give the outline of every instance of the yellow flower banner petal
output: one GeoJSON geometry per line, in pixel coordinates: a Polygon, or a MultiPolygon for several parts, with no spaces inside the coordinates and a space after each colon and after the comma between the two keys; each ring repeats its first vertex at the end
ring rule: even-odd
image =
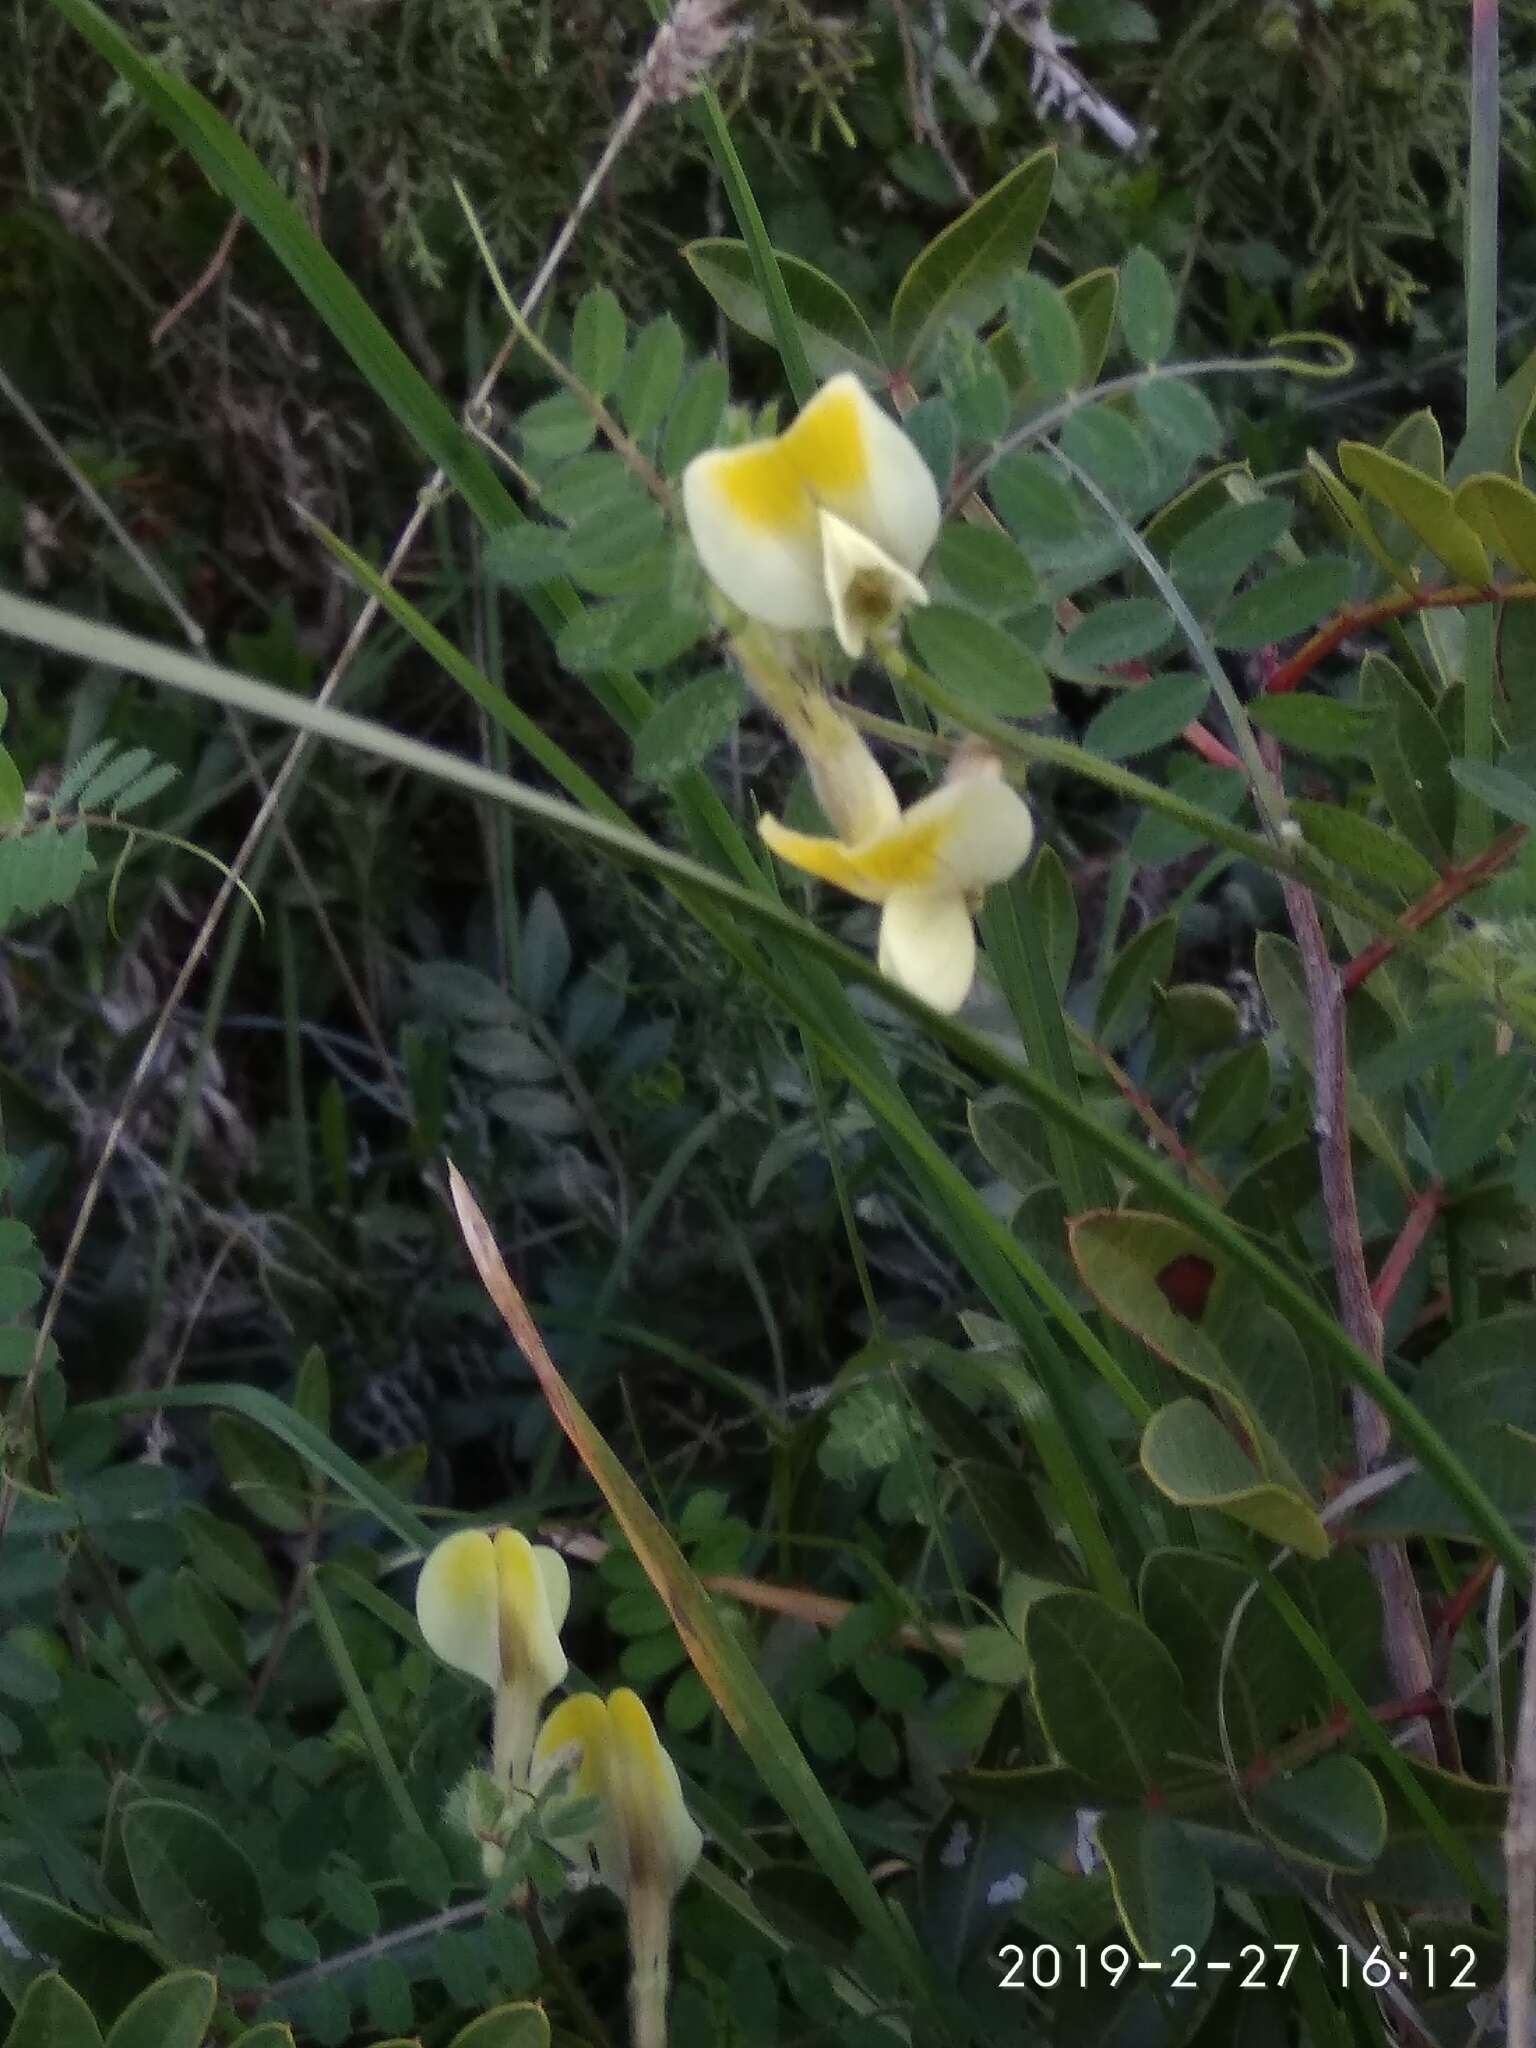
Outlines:
{"type": "Polygon", "coordinates": [[[748,616],[785,632],[834,626],[847,652],[857,656],[872,633],[888,630],[904,605],[927,601],[916,575],[937,537],[941,516],[938,492],[923,457],[898,424],[883,412],[851,372],[832,379],[779,436],[697,456],[683,473],[683,503],[687,524],[705,571],[729,600],[748,616]]]}

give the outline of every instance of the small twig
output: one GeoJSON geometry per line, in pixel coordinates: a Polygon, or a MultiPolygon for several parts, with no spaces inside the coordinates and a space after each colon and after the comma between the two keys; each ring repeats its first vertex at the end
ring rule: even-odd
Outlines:
{"type": "Polygon", "coordinates": [[[578,403],[629,469],[664,508],[670,508],[672,501],[671,487],[606,406],[531,328],[509,291],[477,215],[463,187],[455,179],[454,189],[496,296],[513,329],[536,359],[578,403]]]}
{"type": "Polygon", "coordinates": [[[253,1685],[246,1711],[254,1715],[278,1673],[305,1597],[309,1574],[316,1558],[325,1519],[326,1501],[318,1495],[313,1502],[298,1552],[294,1560],[293,1575],[273,1630],[265,1659],[253,1685]]]}
{"type": "MultiPolygon", "coordinates": [[[[855,1603],[802,1588],[784,1586],[732,1574],[702,1574],[702,1583],[710,1590],[757,1610],[781,1614],[815,1627],[833,1630],[854,1611],[855,1603]]],[[[936,1647],[957,1658],[963,1654],[964,1631],[940,1623],[901,1623],[889,1638],[906,1648],[931,1652],[936,1647]]],[[[541,1527],[540,1535],[565,1555],[590,1565],[598,1565],[613,1547],[597,1535],[558,1524],[541,1527]]]]}
{"type": "MultiPolygon", "coordinates": [[[[1428,892],[1400,914],[1399,925],[1407,933],[1424,928],[1460,899],[1486,883],[1520,853],[1529,835],[1529,828],[1518,825],[1503,833],[1480,853],[1461,865],[1450,868],[1428,892]]],[[[1345,996],[1351,994],[1396,952],[1400,939],[1385,936],[1372,942],[1346,964],[1341,977],[1345,996]]]]}
{"type": "Polygon", "coordinates": [[[1222,1183],[1204,1164],[1160,1113],[1149,1097],[1137,1085],[1106,1048],[1085,1037],[1084,1041],[1101,1063],[1118,1092],[1143,1122],[1153,1138],[1205,1191],[1219,1201],[1225,1201],[1226,1191],[1222,1183]]]}
{"type": "Polygon", "coordinates": [[[156,597],[176,621],[185,638],[199,651],[206,647],[206,635],[143,549],[137,544],[111,506],[74,461],[0,365],[0,395],[7,400],[68,479],[77,493],[102,521],[156,597]]]}
{"type": "Polygon", "coordinates": [[[157,349],[174,327],[213,285],[224,270],[243,222],[243,215],[236,209],[231,212],[230,218],[208,263],[191,286],[155,324],[150,335],[151,345],[157,349]]]}
{"type": "Polygon", "coordinates": [[[1505,1842],[1508,1906],[1508,1962],[1506,1978],[1507,2048],[1536,2048],[1536,1638],[1527,1638],[1505,1842]]]}
{"type": "Polygon", "coordinates": [[[247,2012],[291,1995],[340,1972],[365,1966],[383,1955],[485,1916],[490,1901],[482,1896],[447,1908],[409,1925],[380,1934],[354,1948],[325,1959],[275,1983],[238,1994],[232,2002],[238,2011],[247,2012]]]}
{"type": "Polygon", "coordinates": [[[1400,1232],[1371,1287],[1371,1300],[1378,1316],[1384,1318],[1444,1204],[1445,1188],[1440,1180],[1434,1179],[1417,1195],[1400,1232]]]}

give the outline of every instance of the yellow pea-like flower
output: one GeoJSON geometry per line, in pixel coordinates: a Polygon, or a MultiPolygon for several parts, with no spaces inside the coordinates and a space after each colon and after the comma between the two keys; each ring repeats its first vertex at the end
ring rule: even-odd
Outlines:
{"type": "Polygon", "coordinates": [[[761,836],[772,851],[790,864],[882,909],[878,960],[882,973],[942,1012],[953,1013],[964,1001],[975,979],[976,945],[973,914],[986,888],[1013,875],[1029,856],[1036,834],[1028,805],[1003,778],[996,756],[975,751],[957,756],[945,783],[903,811],[861,734],[828,705],[817,713],[814,733],[796,733],[837,838],[800,833],[767,814],[760,821],[761,836]],[[884,783],[888,801],[875,794],[875,777],[884,783]]]}
{"type": "Polygon", "coordinates": [[[600,1812],[590,1838],[601,1880],[624,1899],[637,1889],[660,1890],[669,1900],[694,1867],[702,1848],[702,1835],[686,1809],[675,1764],[660,1741],[645,1705],[633,1691],[621,1687],[604,1700],[593,1694],[575,1695],[561,1702],[546,1718],[535,1745],[532,1772],[536,1789],[561,1769],[570,1771],[570,1790],[576,1798],[597,1800],[600,1812]]]}
{"type": "Polygon", "coordinates": [[[533,1546],[519,1531],[466,1529],[444,1538],[428,1555],[417,1583],[416,1616],[427,1645],[445,1663],[492,1688],[496,1701],[494,1755],[496,1775],[509,1785],[525,1783],[539,1709],[548,1693],[563,1681],[569,1667],[558,1636],[571,1604],[569,1573],[563,1557],[547,1546],[533,1546]]]}
{"type": "Polygon", "coordinates": [[[677,1769],[660,1741],[644,1703],[630,1689],[618,1689],[604,1701],[592,1694],[569,1697],[551,1712],[539,1733],[531,1769],[535,1792],[562,1770],[570,1772],[573,1796],[597,1801],[598,1817],[583,1847],[594,1855],[599,1876],[625,1903],[631,1958],[631,2048],[666,2048],[671,1903],[699,1859],[703,1837],[684,1804],[677,1769]]]}
{"type": "Polygon", "coordinates": [[[831,627],[849,656],[860,656],[869,640],[891,633],[905,608],[929,601],[918,574],[938,535],[941,514],[938,492],[925,460],[898,424],[881,410],[854,374],[846,371],[827,382],[781,434],[732,449],[716,449],[694,458],[683,475],[683,505],[691,536],[707,574],[730,601],[751,618],[786,632],[831,627]]]}

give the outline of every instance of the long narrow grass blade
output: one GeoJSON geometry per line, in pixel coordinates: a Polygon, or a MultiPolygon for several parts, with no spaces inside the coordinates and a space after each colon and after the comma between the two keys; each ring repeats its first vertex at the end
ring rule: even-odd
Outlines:
{"type": "MultiPolygon", "coordinates": [[[[1013,1087],[1046,1117],[1062,1122],[1176,1215],[1190,1222],[1256,1278],[1277,1306],[1336,1361],[1343,1375],[1384,1408],[1402,1443],[1452,1494],[1522,1589],[1531,1583],[1531,1561],[1524,1544],[1472,1474],[1393,1381],[1347,1338],[1332,1313],[1215,1206],[1190,1190],[1146,1148],[1101,1123],[986,1037],[936,1013],[880,977],[877,968],[780,906],[768,892],[745,888],[635,832],[365,719],[318,705],[188,655],[0,591],[0,631],[113,669],[124,670],[305,729],[499,802],[655,874],[676,892],[727,949],[779,995],[866,1099],[892,1105],[893,1095],[877,1079],[883,1065],[862,1021],[853,1017],[850,1038],[829,1007],[829,996],[843,998],[831,970],[878,988],[888,1001],[919,1020],[980,1074],[1013,1087]],[[820,984],[792,985],[744,951],[735,921],[742,912],[755,932],[775,934],[786,959],[827,978],[820,984]]],[[[1023,1281],[1018,1248],[957,1173],[968,1202],[954,1248],[971,1265],[971,1231],[995,1227],[1011,1248],[1002,1254],[1010,1272],[1023,1281]]],[[[954,1174],[902,1097],[898,1100],[919,1160],[937,1161],[954,1174]]]]}
{"type": "MultiPolygon", "coordinates": [[[[910,1994],[932,2011],[936,1995],[929,1969],[908,1928],[897,1920],[879,1894],[827,1796],[749,1658],[716,1613],[711,1597],[558,1371],[502,1259],[489,1226],[458,1170],[449,1164],[450,1190],[467,1248],[487,1292],[537,1378],[551,1412],[601,1492],[670,1613],[692,1663],[770,1791],[910,1994]]],[[[950,2030],[936,2019],[940,2039],[950,2030]]]]}
{"type": "Polygon", "coordinates": [[[154,1410],[214,1408],[238,1414],[285,1443],[321,1471],[345,1494],[413,1550],[424,1554],[435,1540],[429,1528],[406,1504],[302,1416],[264,1390],[237,1384],[208,1383],[106,1398],[82,1404],[74,1412],[80,1416],[108,1418],[154,1410]]]}

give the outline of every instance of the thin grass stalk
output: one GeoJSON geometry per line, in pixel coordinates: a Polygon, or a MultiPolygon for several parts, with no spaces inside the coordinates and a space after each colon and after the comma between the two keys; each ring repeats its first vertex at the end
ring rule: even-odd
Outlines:
{"type": "MultiPolygon", "coordinates": [[[[1471,60],[1469,86],[1470,138],[1465,217],[1466,411],[1469,422],[1478,417],[1493,398],[1496,387],[1500,125],[1501,121],[1499,0],[1471,0],[1471,60]]],[[[1472,761],[1492,761],[1494,752],[1495,614],[1485,607],[1466,614],[1464,752],[1472,761]]],[[[1458,843],[1463,855],[1481,845],[1492,828],[1485,803],[1464,791],[1458,806],[1458,843]]]]}

